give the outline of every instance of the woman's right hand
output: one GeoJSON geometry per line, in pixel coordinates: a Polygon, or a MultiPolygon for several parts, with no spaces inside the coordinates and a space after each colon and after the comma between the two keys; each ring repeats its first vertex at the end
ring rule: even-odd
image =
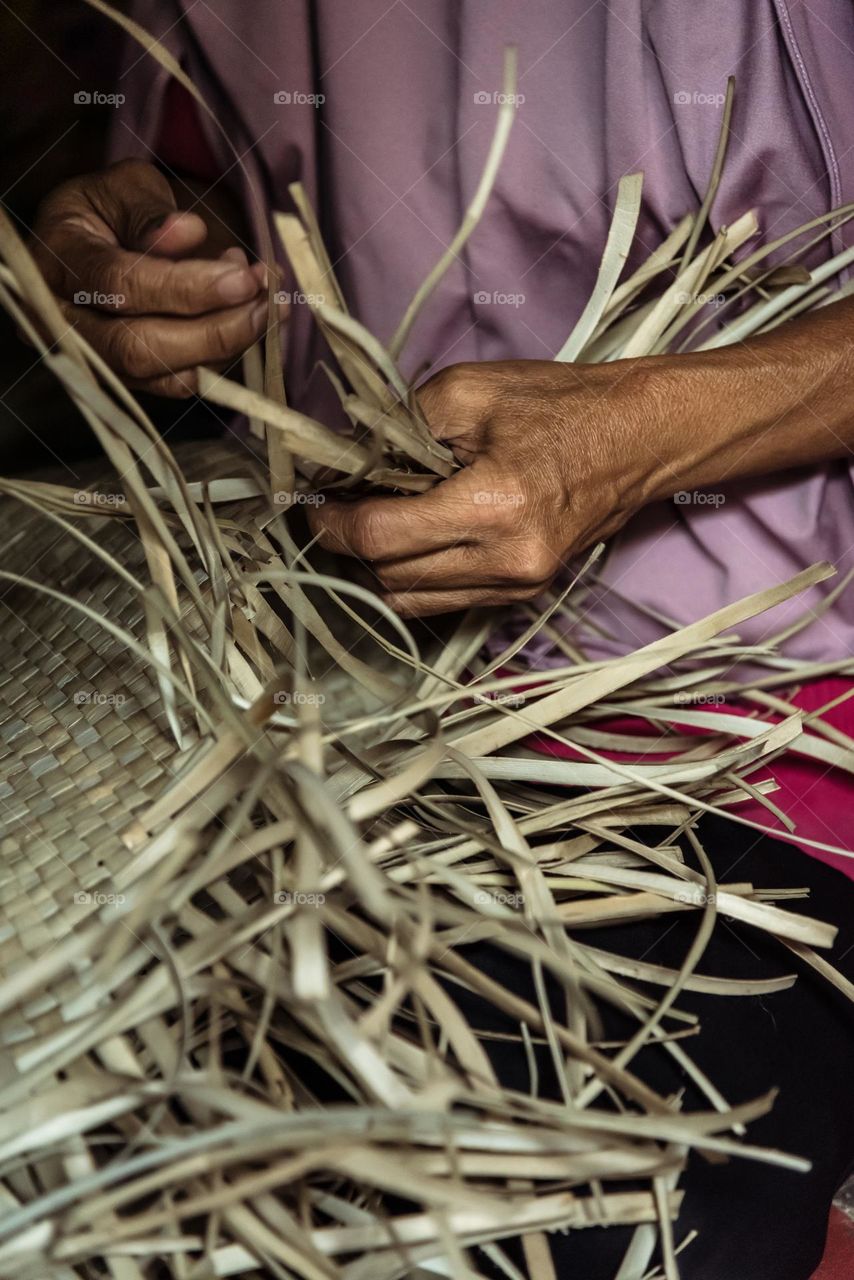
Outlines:
{"type": "Polygon", "coordinates": [[[216,258],[204,256],[209,226],[198,213],[178,210],[172,189],[160,170],[143,161],[125,160],[97,173],[74,178],[52,191],[39,206],[30,249],[69,321],[130,387],[170,397],[187,397],[197,390],[196,366],[224,364],[240,356],[266,329],[267,308],[264,265],[251,266],[244,250],[234,245],[216,258]]]}

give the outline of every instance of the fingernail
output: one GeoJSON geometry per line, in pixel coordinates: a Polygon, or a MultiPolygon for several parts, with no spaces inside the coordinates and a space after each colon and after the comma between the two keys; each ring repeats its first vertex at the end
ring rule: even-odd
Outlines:
{"type": "Polygon", "coordinates": [[[247,301],[258,291],[257,282],[249,271],[242,269],[231,269],[221,276],[217,283],[217,291],[224,302],[234,304],[247,301]]]}
{"type": "Polygon", "coordinates": [[[251,322],[253,327],[266,327],[268,312],[268,305],[266,301],[262,301],[256,305],[251,314],[251,322]]]}
{"type": "Polygon", "coordinates": [[[262,262],[258,262],[253,265],[251,269],[253,274],[258,280],[261,286],[266,288],[268,280],[267,266],[262,262]]]}
{"type": "Polygon", "coordinates": [[[232,262],[241,267],[245,268],[249,268],[249,260],[244,250],[239,247],[235,246],[225,250],[221,256],[225,260],[232,262]]]}

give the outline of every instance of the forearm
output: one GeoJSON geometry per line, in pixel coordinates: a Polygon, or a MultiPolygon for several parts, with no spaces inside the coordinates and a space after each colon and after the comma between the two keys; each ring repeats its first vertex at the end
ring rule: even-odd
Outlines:
{"type": "Polygon", "coordinates": [[[670,497],[676,491],[725,483],[737,479],[854,457],[854,300],[846,299],[749,341],[713,351],[662,357],[637,362],[638,369],[627,378],[648,390],[661,412],[648,439],[661,461],[650,483],[649,499],[670,497]]]}
{"type": "Polygon", "coordinates": [[[718,351],[587,365],[529,360],[461,364],[441,371],[417,392],[433,434],[452,448],[464,466],[428,493],[404,498],[373,497],[354,503],[327,501],[310,520],[323,545],[371,560],[390,605],[406,615],[431,614],[466,607],[535,599],[575,554],[612,536],[646,504],[672,497],[674,493],[854,456],[854,303],[841,302],[761,338],[718,351]]]}

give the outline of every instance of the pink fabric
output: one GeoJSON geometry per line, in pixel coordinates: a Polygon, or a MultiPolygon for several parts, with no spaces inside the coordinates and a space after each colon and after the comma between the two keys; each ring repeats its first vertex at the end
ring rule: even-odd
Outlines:
{"type": "Polygon", "coordinates": [[[824,1256],[818,1270],[813,1275],[812,1280],[851,1280],[854,1275],[854,1222],[841,1210],[833,1208],[830,1215],[828,1233],[824,1256]]]}
{"type": "MultiPolygon", "coordinates": [[[[797,836],[854,851],[854,790],[850,775],[837,768],[789,753],[751,773],[748,781],[754,783],[773,777],[780,789],[768,796],[795,824],[795,833],[791,836],[775,816],[760,804],[751,800],[733,807],[733,813],[768,826],[781,838],[799,844],[797,836]]],[[[854,739],[854,682],[837,678],[810,681],[788,697],[783,689],[777,694],[808,714],[846,693],[853,695],[823,715],[826,722],[854,739]]],[[[668,753],[654,750],[659,734],[653,727],[638,719],[596,721],[596,728],[640,734],[650,738],[651,750],[642,757],[646,763],[665,760],[668,753]]],[[[581,758],[552,739],[536,735],[525,744],[545,754],[559,758],[581,758]]],[[[804,850],[854,878],[854,858],[828,853],[801,844],[804,850]]],[[[723,709],[727,714],[756,715],[755,705],[728,701],[723,709]]],[[[602,756],[627,762],[640,760],[625,753],[602,751],[602,756]]],[[[708,732],[683,725],[680,730],[687,734],[708,732]]],[[[780,716],[763,713],[763,719],[780,720],[780,716]]],[[[705,705],[702,710],[715,710],[705,705]]]]}
{"type": "MultiPolygon", "coordinates": [[[[219,0],[215,7],[186,0],[137,0],[135,14],[182,62],[225,123],[264,199],[253,211],[257,226],[270,207],[291,208],[288,184],[299,178],[321,211],[333,261],[357,317],[383,339],[393,333],[402,309],[455,232],[490,145],[504,44],[518,45],[520,62],[518,117],[486,216],[419,318],[403,360],[406,374],[468,360],[551,357],[559,349],[590,294],[621,175],[641,168],[645,175],[643,208],[629,270],[701,199],[713,163],[726,78],[735,73],[737,89],[727,164],[709,219],[714,230],[754,206],[767,240],[854,196],[854,117],[849,103],[854,56],[854,6],[841,0],[719,0],[703,7],[680,0],[620,0],[618,5],[569,0],[423,0],[416,6],[379,0],[278,0],[274,3],[219,0]]],[[[850,466],[843,461],[722,486],[723,505],[664,502],[641,511],[613,541],[576,640],[593,659],[621,655],[727,604],[827,558],[844,574],[854,563],[854,491],[850,466]]],[[[845,661],[854,651],[854,592],[845,592],[825,611],[815,610],[827,589],[816,588],[740,626],[740,639],[756,646],[806,613],[811,622],[785,642],[787,656],[813,662],[845,661]]],[[[170,110],[167,72],[132,46],[121,81],[128,102],[117,116],[112,155],[150,155],[160,145],[184,148],[187,128],[170,110]]],[[[775,797],[797,815],[802,835],[852,845],[851,784],[799,762],[773,766],[784,790],[775,797]]],[[[296,305],[288,327],[286,358],[289,396],[295,407],[325,417],[333,394],[318,362],[325,353],[307,307],[296,305]]],[[[240,180],[233,157],[206,117],[198,121],[220,171],[240,180]]],[[[538,640],[529,656],[537,665],[563,661],[538,640]]],[[[831,251],[826,243],[812,253],[813,263],[831,251]]],[[[823,698],[820,684],[799,696],[823,698]]],[[[849,223],[834,247],[854,235],[849,223]]]]}
{"type": "MultiPolygon", "coordinates": [[[[333,261],[355,315],[384,340],[393,332],[407,301],[453,236],[482,167],[492,133],[503,46],[515,43],[520,61],[518,116],[487,214],[422,313],[403,358],[405,373],[466,360],[548,358],[559,349],[590,294],[621,175],[640,168],[645,174],[643,207],[629,270],[701,199],[713,163],[727,75],[736,74],[737,88],[727,165],[710,217],[714,229],[754,206],[766,240],[854,195],[854,124],[849,88],[854,61],[854,6],[838,0],[718,0],[704,7],[681,0],[620,0],[619,5],[572,0],[419,0],[418,6],[378,0],[217,1],[216,6],[183,0],[137,0],[135,13],[186,67],[227,127],[269,208],[291,208],[288,184],[299,178],[320,210],[333,261]]],[[[826,558],[843,573],[854,563],[854,490],[850,468],[842,461],[722,486],[723,505],[663,502],[641,512],[612,543],[581,641],[591,658],[627,653],[667,632],[661,614],[683,625],[826,558]]],[[[150,154],[162,136],[168,75],[134,45],[120,83],[128,101],[117,115],[113,155],[150,154]]],[[[326,353],[306,306],[294,306],[287,332],[287,392],[294,407],[325,417],[334,398],[319,362],[326,353]]],[[[827,662],[854,653],[854,591],[789,640],[787,654],[827,662]]],[[[756,643],[818,605],[827,588],[818,587],[739,628],[745,643],[756,643]]],[[[240,169],[206,117],[200,122],[223,173],[239,183],[240,169]]],[[[831,250],[823,243],[811,255],[816,262],[831,250]]],[[[854,236],[853,223],[836,239],[854,236]]]]}
{"type": "Polygon", "coordinates": [[[169,170],[212,183],[221,176],[222,168],[208,141],[200,120],[197,104],[187,89],[178,80],[170,80],[165,87],[160,131],[155,149],[159,161],[169,170]]]}

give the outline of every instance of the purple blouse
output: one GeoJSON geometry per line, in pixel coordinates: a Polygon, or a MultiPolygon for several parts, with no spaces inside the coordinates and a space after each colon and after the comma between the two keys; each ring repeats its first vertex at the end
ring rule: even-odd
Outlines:
{"type": "MultiPolygon", "coordinates": [[[[494,126],[504,44],[519,46],[519,106],[505,161],[482,223],[418,320],[402,362],[408,375],[466,360],[552,357],[564,342],[593,285],[621,175],[641,169],[646,175],[635,265],[702,197],[712,165],[727,77],[735,73],[737,89],[728,162],[711,219],[714,228],[755,207],[766,241],[854,196],[854,4],[843,0],[611,0],[276,0],[144,0],[135,16],[179,57],[224,121],[272,207],[290,208],[287,185],[299,177],[315,202],[323,192],[322,219],[336,270],[355,314],[384,340],[390,336],[412,294],[453,236],[481,171],[494,126]]],[[[852,470],[841,462],[725,486],[722,505],[660,503],[641,512],[613,542],[597,588],[586,601],[585,647],[593,657],[626,652],[663,634],[662,615],[683,624],[826,558],[844,573],[854,565],[852,470]]],[[[166,73],[136,45],[129,49],[119,87],[128,98],[113,131],[113,156],[149,156],[159,134],[166,73]]],[[[327,391],[316,362],[322,351],[306,306],[296,305],[287,337],[287,378],[292,404],[322,414],[327,391]]],[[[835,660],[854,653],[854,603],[850,592],[786,643],[787,654],[814,660],[835,660]]],[[[819,588],[740,627],[743,639],[758,644],[822,599],[819,588]]],[[[223,169],[237,174],[232,157],[212,128],[209,141],[223,169]]]]}

